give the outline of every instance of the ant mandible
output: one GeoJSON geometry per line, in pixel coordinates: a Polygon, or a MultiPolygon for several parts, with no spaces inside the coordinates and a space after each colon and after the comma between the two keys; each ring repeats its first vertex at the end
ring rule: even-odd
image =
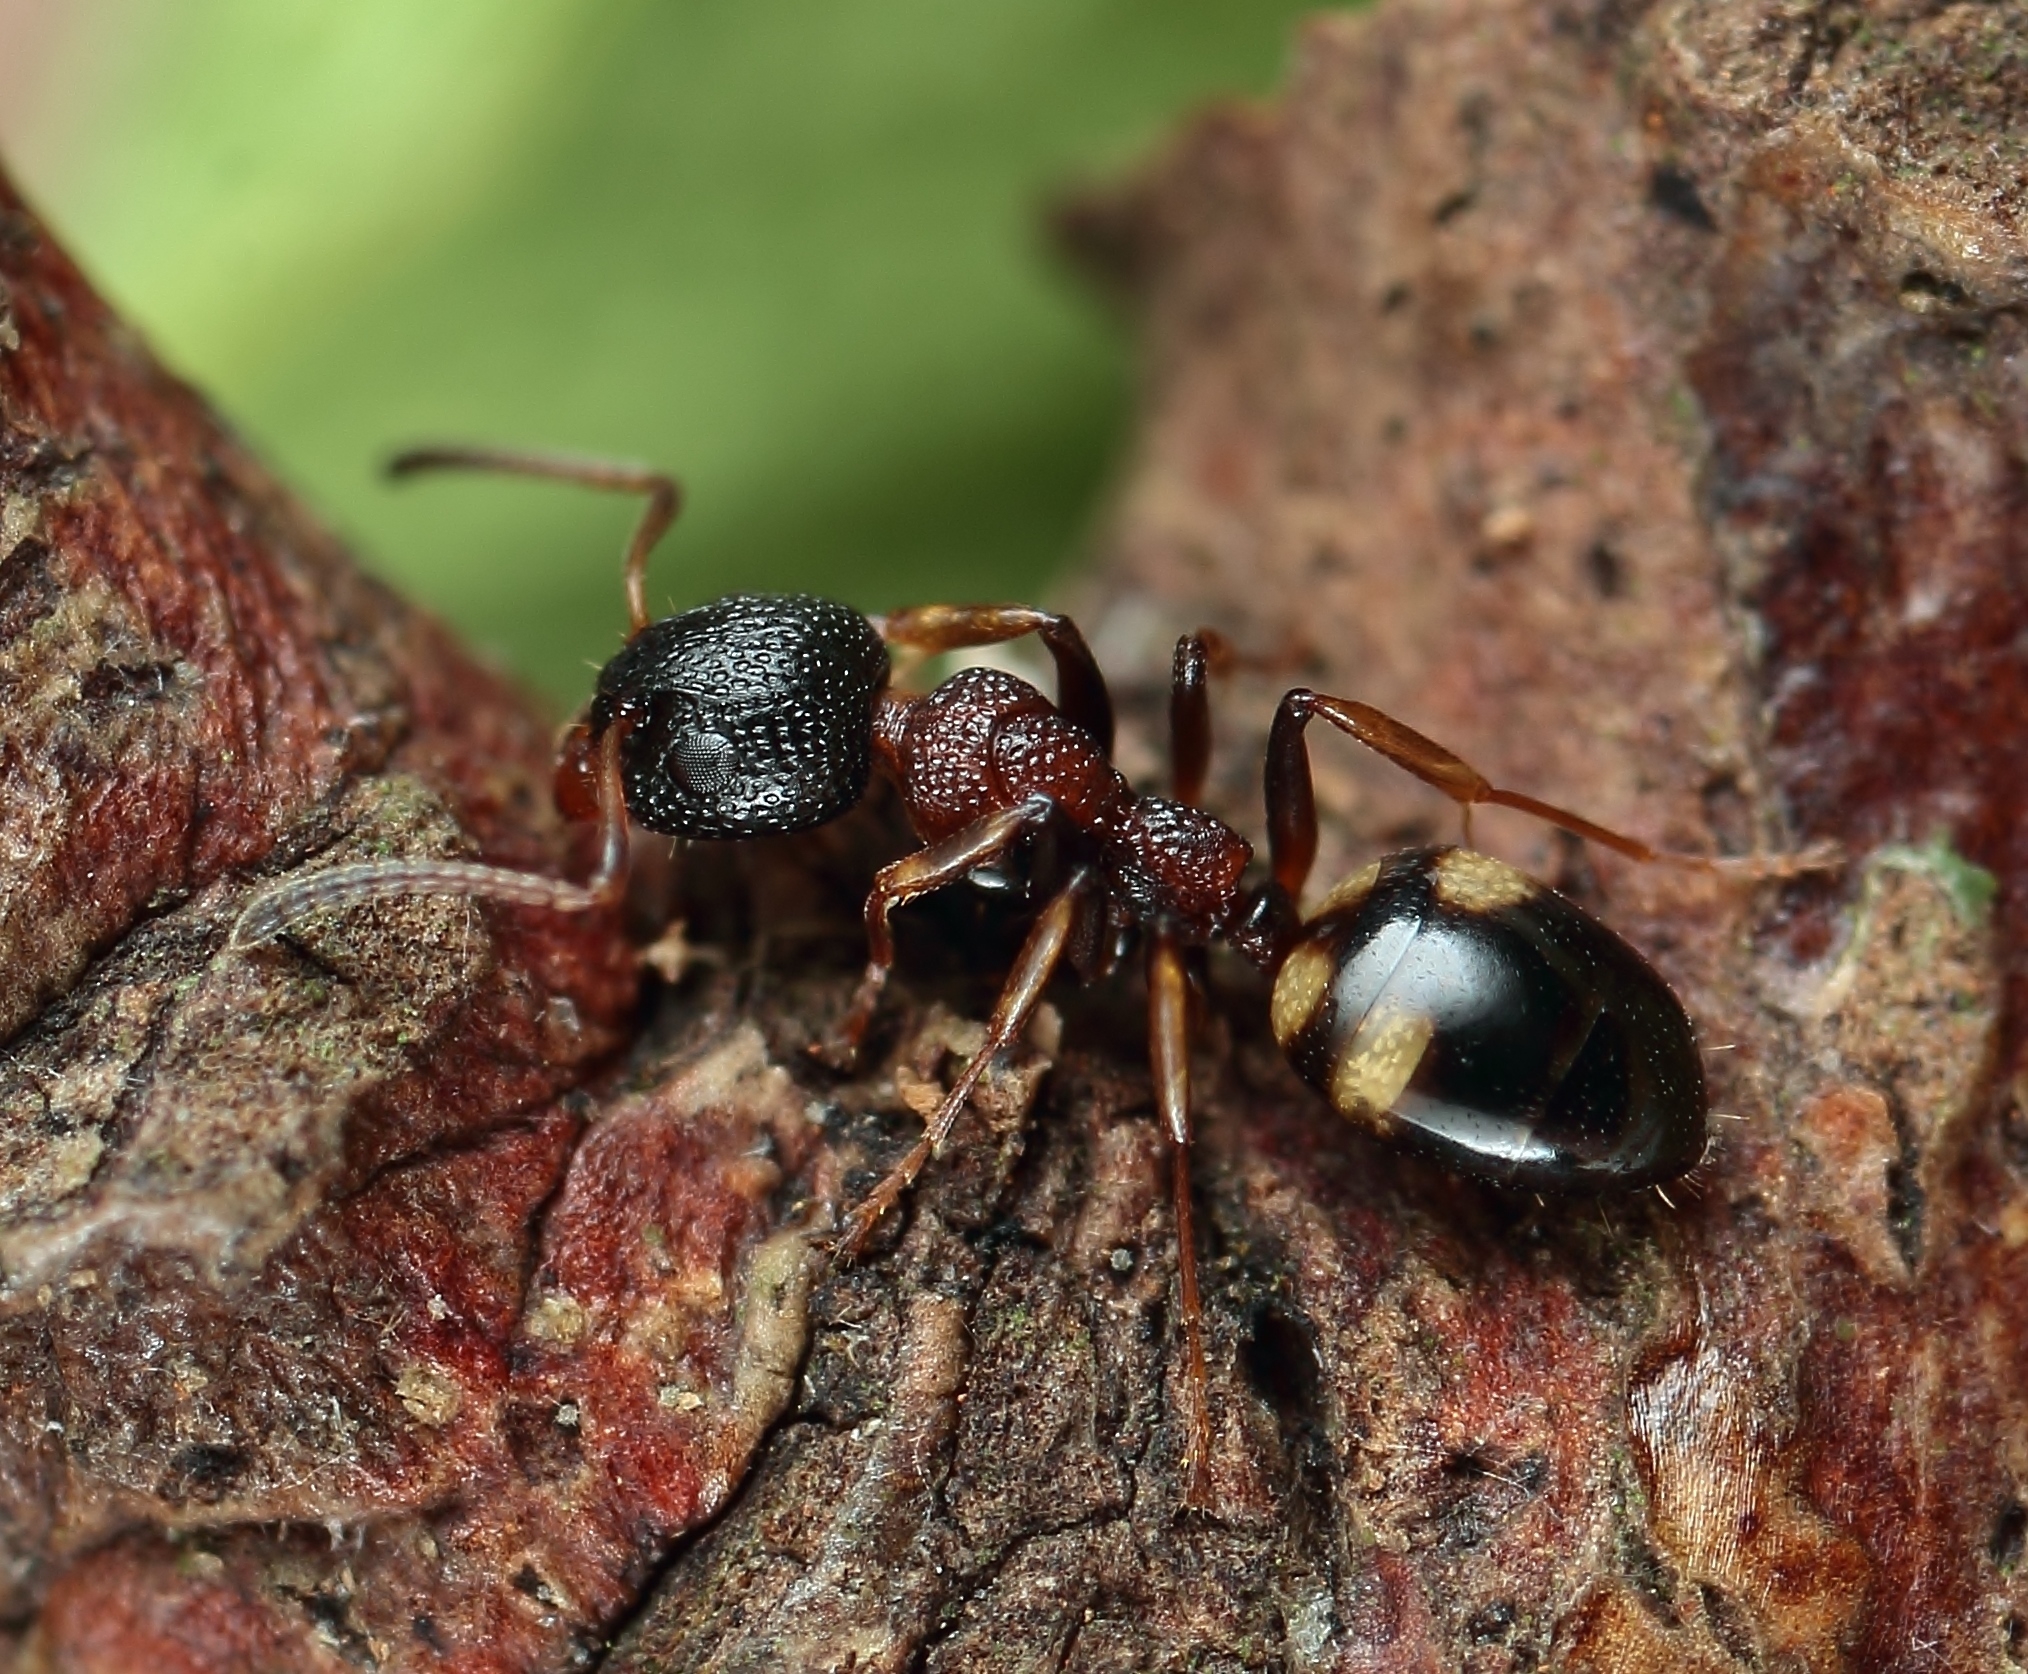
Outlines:
{"type": "Polygon", "coordinates": [[[1157,1110],[1173,1150],[1187,1482],[1200,1495],[1209,1442],[1205,1359],[1191,1209],[1187,951],[1223,940],[1273,976],[1271,1030],[1296,1071],[1343,1116],[1486,1183],[1526,1189],[1626,1190],[1663,1183],[1696,1166],[1706,1147],[1705,1079],[1690,1022],[1666,983],[1622,938],[1511,866],[1462,847],[1428,847],[1391,854],[1337,885],[1306,920],[1297,907],[1318,843],[1305,727],[1318,718],[1442,791],[1465,812],[1482,803],[1517,809],[1634,859],[1715,868],[1714,860],[1666,853],[1566,810],[1497,786],[1446,749],[1368,705],[1299,688],[1281,698],[1266,751],[1269,876],[1248,885],[1251,844],[1199,806],[1212,745],[1207,675],[1221,642],[1204,632],[1178,642],[1171,684],[1172,795],[1138,794],[1111,763],[1112,701],[1087,643],[1069,618],[1024,606],[925,606],[874,617],[811,595],[738,595],[654,621],[646,608],[646,560],[682,503],[676,480],[643,467],[461,446],[410,451],[391,462],[392,475],[456,467],[548,478],[649,497],[624,559],[631,633],[560,752],[556,796],[565,815],[599,821],[600,863],[585,885],[468,862],[396,859],[342,866],[258,891],[235,922],[232,944],[249,947],[318,909],[422,893],[460,894],[567,912],[617,902],[626,885],[629,822],[682,838],[734,839],[804,830],[842,815],[860,801],[876,763],[896,787],[923,847],[879,871],[864,904],[870,962],[825,1052],[840,1066],[855,1059],[893,963],[892,909],[986,868],[1033,859],[1045,829],[1054,835],[1051,889],[996,1003],[984,1039],[911,1149],[845,1218],[836,1249],[851,1261],[947,1138],[989,1062],[1019,1037],[1055,968],[1066,960],[1087,977],[1112,968],[1136,933],[1145,943],[1151,1065],[1157,1110]],[[927,654],[1000,643],[1034,633],[1051,654],[1059,681],[1056,701],[1006,672],[965,667],[922,696],[889,685],[891,647],[927,654]]]}

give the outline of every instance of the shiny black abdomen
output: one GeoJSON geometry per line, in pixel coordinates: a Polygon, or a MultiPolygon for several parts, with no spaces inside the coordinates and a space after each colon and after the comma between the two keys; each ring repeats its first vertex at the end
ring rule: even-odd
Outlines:
{"type": "Polygon", "coordinates": [[[1332,892],[1280,969],[1274,995],[1274,1030],[1292,1064],[1340,1113],[1490,1183],[1540,1190],[1616,1190],[1666,1181],[1698,1163],[1705,1147],[1705,1094],[1699,1053],[1684,1009],[1657,973],[1622,939],[1554,892],[1498,861],[1457,848],[1397,853],[1332,892]]]}
{"type": "Polygon", "coordinates": [[[871,709],[890,667],[886,647],[867,619],[845,605],[806,595],[736,595],[652,623],[638,633],[601,673],[590,717],[594,733],[623,721],[622,768],[627,804],[635,820],[652,830],[695,838],[741,838],[798,831],[837,817],[861,799],[870,774],[871,709]]]}

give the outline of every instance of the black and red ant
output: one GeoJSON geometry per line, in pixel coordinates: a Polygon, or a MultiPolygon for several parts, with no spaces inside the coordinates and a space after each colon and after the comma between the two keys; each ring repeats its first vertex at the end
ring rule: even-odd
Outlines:
{"type": "Polygon", "coordinates": [[[1022,606],[925,606],[874,617],[811,595],[738,595],[654,621],[646,609],[645,563],[681,503],[675,480],[647,469],[487,449],[432,448],[395,459],[395,475],[451,466],[531,475],[649,496],[624,566],[631,632],[559,755],[558,804],[568,816],[599,821],[602,859],[587,885],[457,861],[395,859],[343,866],[258,891],[235,923],[233,943],[248,947],[318,909],[414,893],[456,893],[563,911],[616,902],[625,888],[629,822],[682,838],[734,839],[804,830],[843,815],[861,799],[876,765],[894,784],[924,846],[878,872],[865,903],[870,962],[828,1049],[839,1064],[856,1055],[892,966],[891,910],[983,870],[1031,862],[1049,833],[1047,896],[993,1011],[984,1040],[908,1153],[844,1219],[837,1250],[852,1260],[947,1138],[989,1062],[1018,1038],[1059,963],[1093,976],[1113,967],[1137,936],[1144,945],[1154,1097],[1173,1150],[1188,1472],[1200,1484],[1208,1445],[1204,1352],[1191,1211],[1187,951],[1221,940],[1273,975],[1271,1029],[1294,1068],[1343,1116],[1483,1182],[1529,1190],[1627,1190],[1665,1182],[1696,1166],[1707,1146],[1704,1076],[1690,1021],[1664,980],[1624,941],[1578,907],[1504,863],[1460,846],[1394,852],[1334,887],[1306,920],[1297,910],[1319,835],[1304,729],[1319,718],[1445,793],[1466,812],[1483,803],[1520,810],[1634,859],[1714,867],[1708,859],[1667,854],[1559,807],[1499,787],[1441,746],[1367,705],[1298,688],[1281,698],[1266,750],[1269,875],[1249,883],[1250,843],[1199,806],[1212,744],[1207,676],[1220,642],[1204,632],[1178,642],[1171,684],[1172,795],[1137,793],[1111,763],[1112,700],[1087,643],[1069,618],[1022,606]],[[919,696],[890,686],[890,648],[929,654],[1001,643],[1033,633],[1053,656],[1057,701],[1008,673],[971,666],[919,696]]]}

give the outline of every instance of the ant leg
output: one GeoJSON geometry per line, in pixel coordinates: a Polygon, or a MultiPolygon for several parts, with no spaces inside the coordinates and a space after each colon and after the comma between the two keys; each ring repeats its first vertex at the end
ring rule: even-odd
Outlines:
{"type": "Polygon", "coordinates": [[[598,818],[601,839],[599,865],[586,885],[467,861],[420,858],[383,860],[342,865],[270,885],[253,894],[235,921],[227,945],[241,951],[270,939],[314,913],[373,901],[424,895],[460,895],[555,911],[576,912],[615,905],[624,895],[627,877],[628,829],[620,756],[622,728],[615,724],[600,738],[597,765],[598,818]]]}
{"type": "Polygon", "coordinates": [[[1113,709],[1107,685],[1081,632],[1070,618],[1023,605],[977,606],[933,605],[909,608],[872,620],[887,642],[933,653],[1007,642],[1030,633],[1038,635],[1052,656],[1058,676],[1057,708],[1110,753],[1114,732],[1113,709]]]}
{"type": "Polygon", "coordinates": [[[984,1043],[957,1079],[915,1145],[846,1218],[836,1247],[841,1260],[855,1261],[879,1220],[897,1204],[950,1134],[986,1067],[1021,1033],[1072,938],[1084,896],[1092,884],[1088,874],[1081,871],[1047,905],[1034,924],[996,1004],[984,1043]]]}
{"type": "Polygon", "coordinates": [[[1150,938],[1147,972],[1149,996],[1150,1056],[1157,1105],[1171,1144],[1173,1198],[1178,1248],[1179,1311],[1183,1325],[1185,1361],[1180,1402],[1185,1433],[1186,1503],[1201,1506],[1206,1500],[1209,1443],[1208,1388],[1190,1187],[1189,1063],[1188,1058],[1188,984],[1180,947],[1172,935],[1156,931],[1150,938]]]}
{"type": "Polygon", "coordinates": [[[1315,857],[1317,831],[1313,785],[1303,730],[1316,716],[1445,794],[1467,811],[1476,803],[1512,806],[1639,861],[1669,860],[1707,868],[1713,863],[1701,857],[1671,856],[1638,839],[1606,828],[1567,810],[1493,785],[1483,774],[1440,745],[1371,706],[1298,688],[1283,695],[1271,728],[1265,776],[1272,870],[1277,881],[1296,900],[1315,857]]]}
{"type": "Polygon", "coordinates": [[[1212,740],[1210,707],[1207,687],[1208,655],[1204,632],[1182,636],[1177,643],[1173,660],[1169,713],[1171,744],[1172,789],[1176,800],[1193,805],[1199,801],[1208,770],[1212,740]]]}
{"type": "Polygon", "coordinates": [[[1317,852],[1318,832],[1313,780],[1303,733],[1310,710],[1296,707],[1297,691],[1284,695],[1271,727],[1264,768],[1264,795],[1269,833],[1270,871],[1275,884],[1294,907],[1300,908],[1301,895],[1317,852]]]}
{"type": "Polygon", "coordinates": [[[1315,803],[1303,729],[1315,715],[1451,798],[1468,814],[1475,804],[1513,808],[1642,863],[1661,864],[1719,874],[1741,872],[1749,876],[1788,876],[1838,865],[1839,857],[1830,847],[1738,865],[1719,858],[1658,849],[1647,842],[1596,823],[1572,811],[1496,785],[1454,753],[1372,706],[1299,688],[1284,694],[1271,727],[1265,775],[1272,870],[1277,881],[1296,899],[1314,858],[1317,840],[1315,803]]]}
{"type": "Polygon", "coordinates": [[[1204,628],[1179,638],[1174,655],[1169,713],[1171,742],[1173,796],[1180,802],[1195,805],[1200,801],[1213,743],[1207,678],[1210,673],[1226,673],[1239,661],[1229,642],[1214,629],[1204,628]]]}
{"type": "Polygon", "coordinates": [[[999,858],[1055,811],[1049,798],[1038,796],[985,817],[949,837],[906,856],[879,870],[866,899],[864,910],[870,959],[848,1010],[828,1039],[815,1048],[817,1055],[837,1068],[849,1068],[855,1062],[895,959],[889,915],[894,908],[959,881],[976,868],[999,858]]]}
{"type": "Polygon", "coordinates": [[[627,548],[623,572],[631,633],[638,634],[651,621],[646,600],[646,567],[651,550],[677,517],[682,503],[682,488],[674,477],[637,464],[587,459],[551,453],[470,446],[432,446],[403,451],[387,463],[388,474],[398,479],[429,469],[472,469],[563,481],[597,489],[648,495],[648,503],[627,548]]]}

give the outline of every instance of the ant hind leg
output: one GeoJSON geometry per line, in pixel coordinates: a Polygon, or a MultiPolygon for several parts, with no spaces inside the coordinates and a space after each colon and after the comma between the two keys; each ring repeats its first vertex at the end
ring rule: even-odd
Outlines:
{"type": "Polygon", "coordinates": [[[1791,876],[1838,865],[1836,850],[1820,847],[1797,854],[1740,862],[1661,849],[1562,807],[1494,784],[1453,752],[1372,706],[1299,688],[1284,694],[1272,724],[1265,773],[1272,873],[1293,899],[1298,898],[1316,852],[1317,828],[1313,787],[1304,732],[1311,718],[1319,718],[1451,798],[1462,810],[1469,843],[1471,810],[1478,805],[1509,807],[1638,862],[1754,878],[1791,876]]]}

